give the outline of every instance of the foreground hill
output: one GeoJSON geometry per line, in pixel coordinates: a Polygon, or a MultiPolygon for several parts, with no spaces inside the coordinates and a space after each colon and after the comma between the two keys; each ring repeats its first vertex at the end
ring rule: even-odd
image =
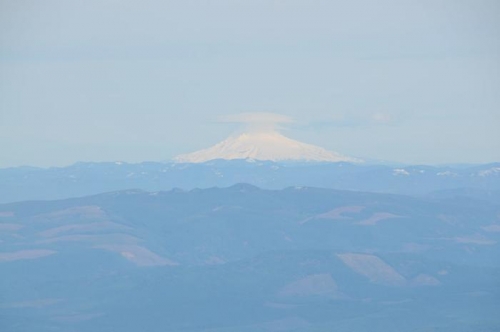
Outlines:
{"type": "Polygon", "coordinates": [[[497,331],[499,327],[500,269],[500,203],[476,191],[462,195],[439,192],[428,198],[298,187],[281,190],[263,190],[246,183],[225,188],[199,189],[188,191],[149,192],[130,190],[64,200],[23,202],[0,205],[0,295],[0,328],[6,331],[380,331],[497,331]]]}
{"type": "Polygon", "coordinates": [[[117,163],[78,163],[67,167],[46,169],[27,167],[0,169],[0,202],[10,202],[27,200],[58,199],[96,194],[109,191],[123,190],[133,188],[152,191],[169,190],[177,187],[187,189],[231,186],[237,183],[247,183],[269,189],[281,189],[291,186],[308,186],[347,190],[416,195],[422,195],[438,190],[462,189],[483,190],[500,190],[500,163],[461,167],[408,166],[367,165],[344,163],[291,163],[236,160],[230,161],[218,160],[200,164],[188,163],[156,163],[150,162],[137,164],[117,163]]]}

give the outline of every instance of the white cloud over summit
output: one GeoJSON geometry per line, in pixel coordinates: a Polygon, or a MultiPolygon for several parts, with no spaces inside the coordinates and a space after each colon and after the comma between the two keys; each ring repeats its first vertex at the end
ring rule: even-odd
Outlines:
{"type": "Polygon", "coordinates": [[[279,126],[285,124],[290,124],[295,122],[292,118],[287,116],[275,113],[257,112],[245,112],[247,113],[242,113],[223,116],[219,118],[219,122],[224,123],[230,123],[239,124],[243,127],[239,129],[245,132],[274,132],[284,128],[279,126]]]}
{"type": "Polygon", "coordinates": [[[278,124],[291,123],[295,122],[292,118],[287,116],[275,113],[261,112],[247,112],[243,113],[235,114],[223,116],[219,118],[219,122],[228,123],[258,124],[278,124]]]}

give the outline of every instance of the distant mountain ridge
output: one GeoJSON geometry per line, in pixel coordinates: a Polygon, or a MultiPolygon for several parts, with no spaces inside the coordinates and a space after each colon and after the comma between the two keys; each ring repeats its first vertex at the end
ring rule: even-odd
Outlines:
{"type": "Polygon", "coordinates": [[[188,189],[230,186],[237,183],[247,183],[270,189],[280,189],[291,186],[304,186],[363,191],[415,195],[422,195],[439,190],[453,190],[463,188],[483,190],[500,190],[500,163],[477,165],[467,167],[427,166],[423,165],[407,166],[371,165],[367,164],[312,162],[286,162],[231,160],[215,160],[205,163],[170,163],[148,162],[133,164],[121,162],[87,163],[78,163],[70,166],[57,168],[44,168],[24,167],[0,169],[0,203],[26,200],[53,199],[90,195],[109,191],[122,190],[133,188],[154,191],[176,188],[188,189]]]}

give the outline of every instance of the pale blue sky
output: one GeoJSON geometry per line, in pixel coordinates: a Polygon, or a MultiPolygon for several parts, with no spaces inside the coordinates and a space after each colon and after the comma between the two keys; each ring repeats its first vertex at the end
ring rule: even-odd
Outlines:
{"type": "Polygon", "coordinates": [[[295,120],[284,133],[290,137],[356,157],[416,163],[500,162],[500,1],[399,1],[269,1],[42,1],[0,1],[0,167],[23,165],[49,166],[69,164],[78,161],[124,161],[167,160],[175,155],[206,147],[220,141],[237,129],[234,124],[218,121],[221,117],[244,112],[270,112],[285,115],[295,120]]]}

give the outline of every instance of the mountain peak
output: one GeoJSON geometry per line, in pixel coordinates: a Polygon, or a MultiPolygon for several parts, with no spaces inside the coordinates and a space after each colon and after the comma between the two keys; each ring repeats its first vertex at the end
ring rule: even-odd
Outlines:
{"type": "Polygon", "coordinates": [[[259,131],[244,133],[236,136],[232,136],[217,144],[209,148],[201,150],[191,153],[177,156],[173,159],[178,162],[195,163],[200,163],[216,159],[224,159],[228,160],[239,159],[248,159],[278,161],[305,161],[328,162],[360,162],[357,159],[341,155],[335,152],[329,151],[320,147],[300,142],[289,138],[276,131],[259,131]]]}

